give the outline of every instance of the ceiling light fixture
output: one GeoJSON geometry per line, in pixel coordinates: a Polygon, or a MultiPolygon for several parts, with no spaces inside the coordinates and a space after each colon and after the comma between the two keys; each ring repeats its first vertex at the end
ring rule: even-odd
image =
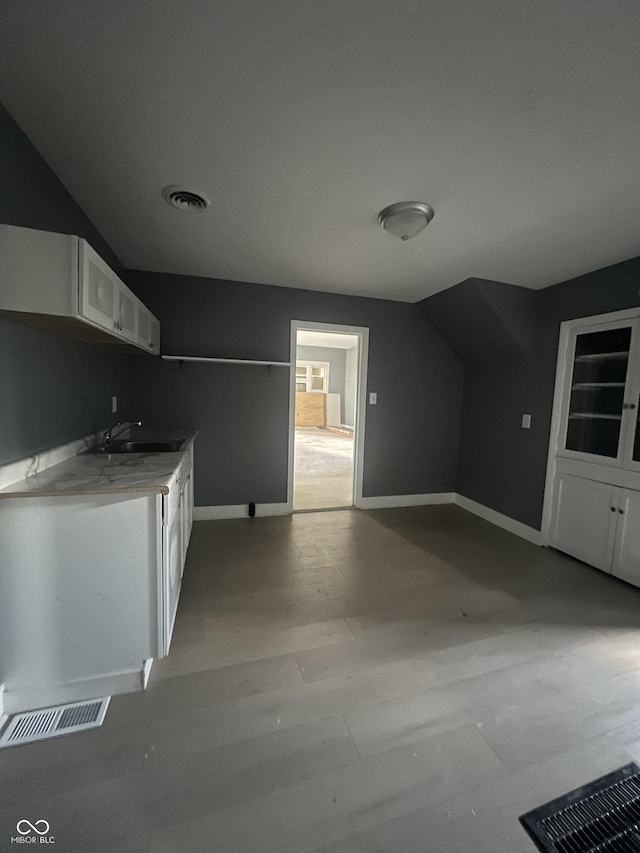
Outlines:
{"type": "Polygon", "coordinates": [[[165,187],[162,191],[162,196],[167,203],[180,210],[187,212],[203,212],[206,208],[210,206],[211,202],[204,194],[173,185],[165,187]]]}
{"type": "Polygon", "coordinates": [[[430,205],[418,202],[401,202],[390,205],[380,212],[378,220],[384,229],[401,240],[406,241],[418,235],[427,226],[434,216],[434,210],[430,205]]]}

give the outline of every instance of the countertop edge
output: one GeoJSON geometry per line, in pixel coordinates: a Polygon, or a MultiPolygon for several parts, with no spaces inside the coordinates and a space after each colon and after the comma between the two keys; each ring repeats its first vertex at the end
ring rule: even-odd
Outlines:
{"type": "MultiPolygon", "coordinates": [[[[69,487],[58,489],[48,487],[25,489],[20,487],[33,478],[22,480],[15,484],[18,488],[9,486],[0,491],[0,500],[61,497],[137,494],[158,494],[167,495],[170,491],[168,483],[161,480],[170,480],[183,463],[187,455],[191,452],[197,436],[197,431],[191,431],[185,438],[184,447],[174,453],[164,455],[177,457],[170,474],[165,471],[160,482],[157,474],[154,479],[153,472],[149,476],[150,483],[137,483],[133,485],[127,485],[107,484],[103,487],[69,487]]],[[[68,465],[79,458],[89,454],[79,453],[59,465],[68,465]]]]}

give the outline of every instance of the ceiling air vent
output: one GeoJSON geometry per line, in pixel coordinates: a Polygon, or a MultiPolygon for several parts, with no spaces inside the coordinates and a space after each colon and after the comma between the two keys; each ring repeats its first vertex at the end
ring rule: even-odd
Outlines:
{"type": "Polygon", "coordinates": [[[180,210],[187,212],[202,212],[211,205],[208,198],[202,194],[176,186],[168,186],[163,189],[162,196],[167,203],[180,210]]]}

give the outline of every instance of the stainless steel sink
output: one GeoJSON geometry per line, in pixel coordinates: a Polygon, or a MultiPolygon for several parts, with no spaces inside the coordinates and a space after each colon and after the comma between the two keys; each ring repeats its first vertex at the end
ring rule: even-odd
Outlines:
{"type": "Polygon", "coordinates": [[[106,449],[99,446],[91,449],[93,453],[117,454],[138,453],[152,453],[175,452],[179,451],[184,443],[184,440],[177,440],[153,441],[147,440],[117,440],[112,442],[106,449]]]}

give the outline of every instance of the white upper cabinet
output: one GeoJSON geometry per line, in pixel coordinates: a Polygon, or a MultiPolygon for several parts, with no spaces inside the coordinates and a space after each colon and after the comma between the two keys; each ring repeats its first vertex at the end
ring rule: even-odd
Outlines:
{"type": "Polygon", "coordinates": [[[638,398],[640,394],[640,319],[599,323],[572,330],[568,339],[558,450],[559,456],[610,466],[630,466],[634,460],[640,470],[640,447],[635,437],[638,418],[638,398]]]}
{"type": "Polygon", "coordinates": [[[79,283],[78,313],[80,317],[102,328],[117,331],[116,312],[116,307],[118,295],[119,279],[97,253],[85,241],[79,240],[79,283]]]}
{"type": "Polygon", "coordinates": [[[126,286],[120,282],[117,289],[116,312],[116,326],[122,337],[132,342],[136,342],[137,316],[137,304],[138,300],[126,286]]]}
{"type": "Polygon", "coordinates": [[[73,335],[81,339],[105,343],[126,343],[153,354],[159,354],[159,322],[126,285],[85,240],[77,237],[0,224],[0,311],[24,322],[73,335]]]}
{"type": "Polygon", "coordinates": [[[136,315],[137,319],[136,328],[136,344],[141,347],[154,354],[159,354],[160,336],[160,326],[159,322],[144,305],[140,300],[137,300],[136,309],[136,315]]]}

